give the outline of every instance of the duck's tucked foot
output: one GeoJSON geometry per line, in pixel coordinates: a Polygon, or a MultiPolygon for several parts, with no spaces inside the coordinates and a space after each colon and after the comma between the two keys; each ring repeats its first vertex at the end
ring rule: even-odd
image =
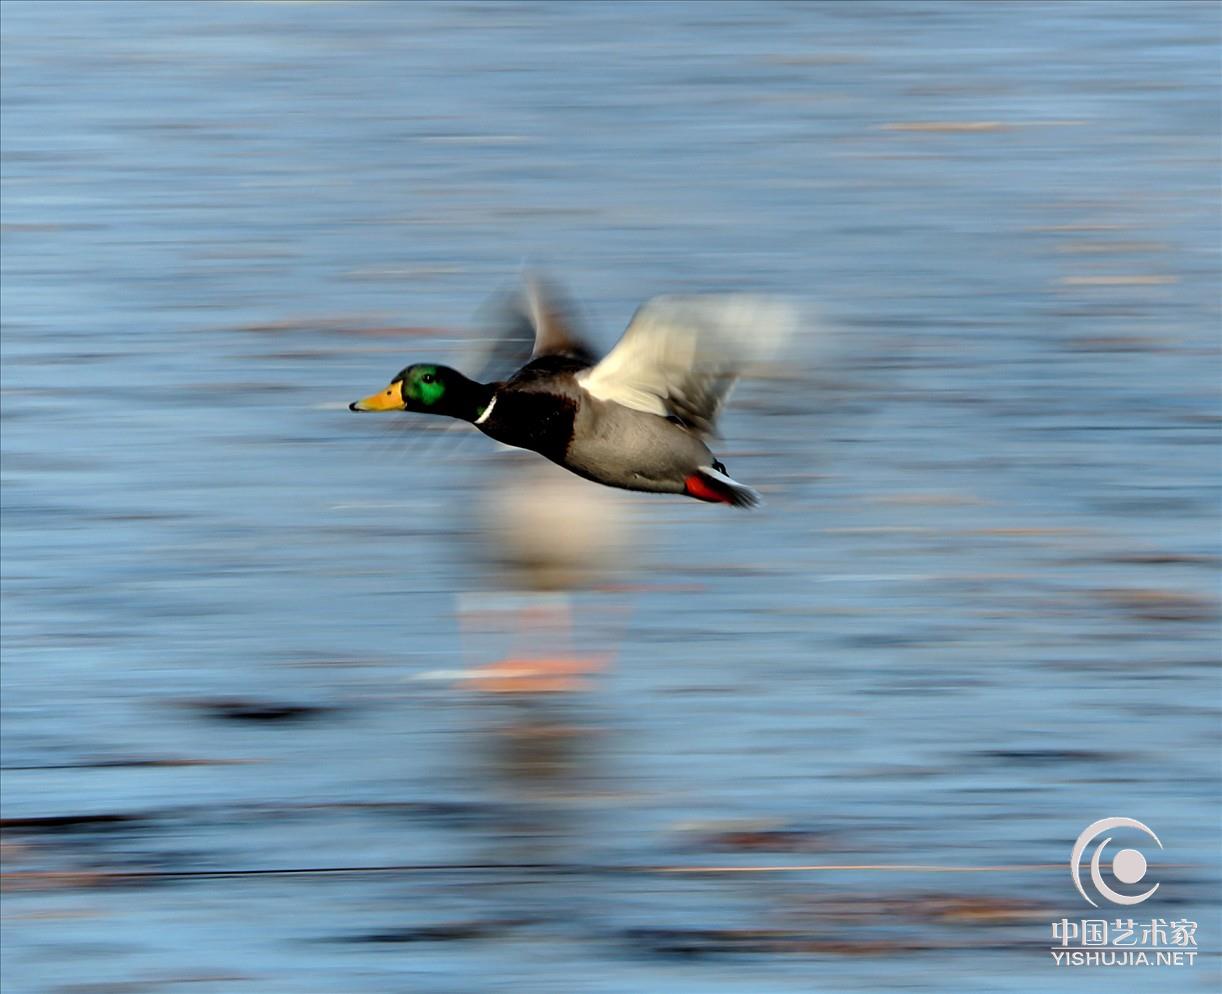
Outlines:
{"type": "Polygon", "coordinates": [[[759,494],[751,488],[737,482],[724,473],[724,466],[718,462],[716,467],[700,467],[698,471],[685,478],[685,490],[688,495],[703,501],[728,504],[736,507],[747,508],[758,506],[761,502],[759,494]]]}

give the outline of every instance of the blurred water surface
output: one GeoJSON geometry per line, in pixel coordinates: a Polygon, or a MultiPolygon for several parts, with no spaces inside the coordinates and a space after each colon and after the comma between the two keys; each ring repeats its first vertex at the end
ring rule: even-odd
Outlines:
{"type": "Polygon", "coordinates": [[[1198,918],[1204,955],[1193,970],[1124,970],[1124,990],[1213,990],[1218,979],[1218,262],[1219,8],[1207,3],[542,4],[5,3],[3,10],[4,813],[6,818],[5,991],[332,991],[1115,990],[1115,972],[1051,966],[1047,922],[1086,912],[1063,867],[1080,829],[1113,813],[1145,820],[1166,844],[1152,914],[1198,918]],[[418,450],[392,425],[341,410],[411,359],[450,355],[480,302],[528,258],[569,281],[607,345],[641,300],[661,292],[742,289],[807,295],[857,351],[842,373],[846,399],[823,410],[806,377],[740,392],[718,453],[769,501],[753,516],[676,500],[623,496],[642,561],[624,593],[578,597],[584,643],[619,654],[595,691],[562,705],[485,700],[420,674],[483,662],[498,649],[463,640],[454,604],[484,580],[467,558],[469,517],[496,454],[486,442],[418,450]],[[97,888],[98,873],[407,865],[511,864],[519,869],[154,880],[97,888]],[[649,867],[806,864],[1039,865],[998,873],[654,874],[649,867]]]}

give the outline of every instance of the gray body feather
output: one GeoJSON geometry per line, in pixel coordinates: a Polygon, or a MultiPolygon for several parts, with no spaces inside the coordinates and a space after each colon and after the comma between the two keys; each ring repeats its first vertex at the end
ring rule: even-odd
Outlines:
{"type": "Polygon", "coordinates": [[[581,398],[575,422],[575,430],[567,451],[566,465],[580,474],[609,485],[648,492],[679,493],[684,491],[686,477],[715,461],[708,447],[694,434],[667,418],[640,412],[586,395],[581,398]]]}

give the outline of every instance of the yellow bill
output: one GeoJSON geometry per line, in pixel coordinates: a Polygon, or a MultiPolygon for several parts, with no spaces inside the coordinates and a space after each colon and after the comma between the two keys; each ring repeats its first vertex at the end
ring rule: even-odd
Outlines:
{"type": "Polygon", "coordinates": [[[402,381],[396,380],[389,385],[385,390],[370,395],[349,405],[349,410],[371,412],[393,410],[404,410],[405,406],[401,389],[402,381]]]}

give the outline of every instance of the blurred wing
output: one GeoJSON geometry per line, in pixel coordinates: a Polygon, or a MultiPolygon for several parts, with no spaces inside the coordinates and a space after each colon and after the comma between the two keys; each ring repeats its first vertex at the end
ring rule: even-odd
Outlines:
{"type": "Polygon", "coordinates": [[[597,358],[576,329],[578,325],[572,305],[555,285],[546,282],[535,276],[529,276],[526,281],[522,296],[523,308],[527,313],[534,332],[534,344],[530,359],[551,355],[562,355],[594,363],[597,358]]]}
{"type": "Polygon", "coordinates": [[[701,435],[713,434],[718,413],[738,376],[750,364],[766,360],[797,327],[797,310],[786,301],[750,295],[713,295],[694,297],[657,297],[639,309],[616,347],[595,367],[578,375],[577,381],[592,395],[639,411],[678,418],[701,435]]]}
{"type": "Polygon", "coordinates": [[[493,331],[494,337],[486,343],[481,356],[463,364],[475,371],[469,375],[480,383],[504,380],[533,359],[549,355],[565,355],[594,364],[595,356],[575,330],[577,323],[568,300],[554,286],[536,277],[528,277],[520,292],[499,295],[482,308],[476,323],[493,331]]]}

